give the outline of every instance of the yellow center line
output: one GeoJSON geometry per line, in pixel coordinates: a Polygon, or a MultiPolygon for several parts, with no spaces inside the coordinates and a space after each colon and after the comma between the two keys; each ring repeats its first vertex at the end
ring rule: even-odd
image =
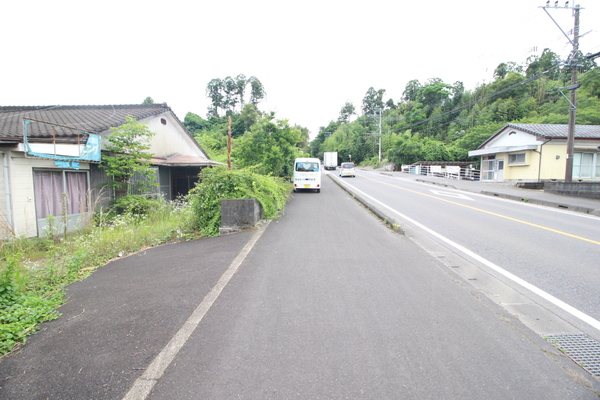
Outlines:
{"type": "Polygon", "coordinates": [[[600,245],[600,241],[597,241],[572,234],[547,227],[525,221],[504,215],[482,209],[466,205],[453,201],[432,195],[409,189],[403,187],[367,177],[363,175],[362,177],[373,181],[397,188],[406,191],[446,202],[452,204],[498,217],[513,221],[559,234],[584,241],[595,244],[600,245]]]}

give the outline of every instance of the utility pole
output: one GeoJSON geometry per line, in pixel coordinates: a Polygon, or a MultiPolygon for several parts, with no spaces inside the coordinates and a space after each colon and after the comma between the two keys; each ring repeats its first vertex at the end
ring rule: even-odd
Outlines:
{"type": "Polygon", "coordinates": [[[382,160],[381,156],[382,140],[382,110],[380,107],[379,112],[379,147],[378,160],[380,164],[382,160]]]}
{"type": "Polygon", "coordinates": [[[564,88],[570,90],[570,101],[567,146],[567,152],[565,176],[565,182],[572,182],[573,168],[574,143],[576,120],[576,91],[579,86],[577,83],[577,79],[579,56],[579,18],[581,7],[578,5],[569,8],[567,0],[564,7],[558,7],[558,1],[556,1],[553,7],[550,6],[550,1],[547,1],[546,6],[541,7],[561,30],[572,45],[572,51],[566,66],[572,67],[571,86],[564,88]],[[564,32],[552,17],[547,10],[548,8],[555,8],[572,9],[574,16],[573,40],[564,32]]]}
{"type": "Polygon", "coordinates": [[[232,140],[232,118],[230,114],[228,117],[228,142],[227,140],[228,146],[228,159],[227,157],[228,163],[228,170],[231,170],[231,160],[232,140]]]}
{"type": "Polygon", "coordinates": [[[572,89],[570,90],[571,106],[569,113],[569,126],[567,144],[567,153],[565,177],[565,182],[572,182],[574,149],[574,143],[576,119],[576,101],[577,79],[578,65],[577,67],[579,47],[579,6],[578,4],[574,10],[574,30],[573,47],[571,61],[572,72],[571,85],[572,89]]]}

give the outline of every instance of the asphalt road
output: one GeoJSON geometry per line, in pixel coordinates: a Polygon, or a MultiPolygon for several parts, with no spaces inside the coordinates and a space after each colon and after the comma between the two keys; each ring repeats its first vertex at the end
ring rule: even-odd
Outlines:
{"type": "Polygon", "coordinates": [[[0,361],[0,399],[119,399],[144,379],[153,360],[168,359],[163,372],[153,380],[150,394],[131,398],[168,399],[288,399],[397,398],[532,399],[597,398],[598,382],[556,349],[407,237],[393,232],[335,184],[324,178],[321,193],[295,193],[282,217],[257,232],[250,231],[216,238],[162,246],[111,263],[69,289],[70,300],[61,319],[45,324],[45,330],[33,336],[23,350],[0,361]],[[190,332],[169,359],[161,350],[184,329],[190,332]],[[219,290],[199,318],[193,318],[218,286],[219,290]],[[253,248],[244,247],[253,238],[258,238],[253,248]],[[249,250],[245,258],[237,257],[243,248],[249,250]]]}
{"type": "Polygon", "coordinates": [[[474,252],[600,321],[600,270],[597,265],[600,252],[600,217],[592,216],[444,188],[418,182],[359,171],[357,179],[344,179],[346,183],[375,198],[382,203],[474,252]]]}

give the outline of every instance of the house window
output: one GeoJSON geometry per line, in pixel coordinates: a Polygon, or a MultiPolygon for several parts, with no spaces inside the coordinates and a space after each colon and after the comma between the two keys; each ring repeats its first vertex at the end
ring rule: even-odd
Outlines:
{"type": "Polygon", "coordinates": [[[38,219],[46,218],[48,215],[59,216],[63,215],[63,203],[66,207],[66,211],[67,215],[87,213],[89,209],[88,204],[88,179],[87,172],[79,171],[62,171],[34,170],[34,184],[36,207],[36,215],[38,219]]]}
{"type": "Polygon", "coordinates": [[[598,153],[586,152],[582,152],[578,153],[574,153],[573,162],[573,178],[593,178],[600,177],[600,167],[598,157],[598,153]]]}
{"type": "Polygon", "coordinates": [[[158,167],[149,167],[154,171],[154,175],[147,176],[136,171],[130,178],[128,184],[128,194],[139,195],[143,195],[147,196],[160,194],[159,177],[159,171],[158,167]]]}
{"type": "Polygon", "coordinates": [[[526,160],[526,154],[524,153],[516,153],[514,154],[509,154],[508,157],[508,163],[511,164],[525,164],[526,160]]]}
{"type": "Polygon", "coordinates": [[[490,159],[486,160],[482,160],[481,173],[481,177],[482,181],[493,181],[495,176],[495,170],[496,160],[494,159],[490,159]]]}

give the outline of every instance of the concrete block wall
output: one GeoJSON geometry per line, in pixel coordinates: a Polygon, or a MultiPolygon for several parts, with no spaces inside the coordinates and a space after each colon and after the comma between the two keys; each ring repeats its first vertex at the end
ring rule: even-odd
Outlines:
{"type": "Polygon", "coordinates": [[[556,182],[546,181],[544,184],[544,191],[550,193],[572,196],[596,199],[600,199],[600,182],[556,182]]]}

